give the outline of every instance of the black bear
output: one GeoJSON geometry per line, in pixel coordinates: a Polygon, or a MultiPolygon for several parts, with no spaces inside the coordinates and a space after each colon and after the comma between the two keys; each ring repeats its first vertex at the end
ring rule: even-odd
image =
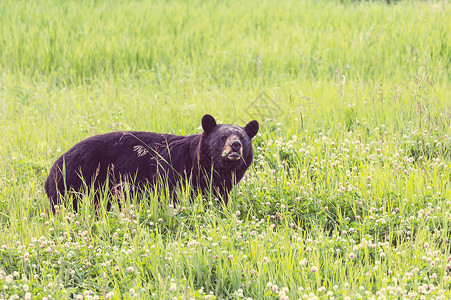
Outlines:
{"type": "MultiPolygon", "coordinates": [[[[236,125],[217,124],[214,118],[208,114],[203,116],[202,123],[203,133],[187,136],[136,131],[126,132],[114,132],[90,137],[78,143],[57,159],[51,169],[48,177],[45,182],[45,191],[50,199],[53,212],[60,202],[60,198],[68,192],[79,192],[85,188],[94,188],[94,192],[104,187],[108,178],[108,188],[111,189],[125,179],[130,181],[138,189],[148,186],[152,188],[158,184],[159,180],[164,179],[171,192],[181,182],[189,183],[193,191],[205,193],[211,191],[214,197],[221,199],[226,205],[228,201],[228,193],[232,188],[233,184],[240,181],[251,164],[253,157],[252,139],[257,133],[259,129],[259,123],[254,120],[249,122],[244,128],[236,125]]],[[[73,199],[73,208],[77,209],[77,197],[75,193],[73,199]]]]}

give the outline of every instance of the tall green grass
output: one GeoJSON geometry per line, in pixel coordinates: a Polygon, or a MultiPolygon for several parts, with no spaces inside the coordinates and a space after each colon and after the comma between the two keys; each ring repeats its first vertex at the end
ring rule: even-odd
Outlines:
{"type": "Polygon", "coordinates": [[[408,298],[449,299],[451,279],[449,275],[451,126],[451,40],[450,5],[445,1],[426,2],[400,1],[389,5],[383,2],[321,1],[1,1],[0,10],[0,297],[43,298],[159,298],[188,297],[198,298],[309,299],[408,298]],[[244,124],[256,118],[262,126],[254,142],[255,161],[247,176],[232,193],[228,208],[198,197],[192,204],[186,198],[175,208],[151,193],[145,201],[130,200],[125,208],[107,213],[96,213],[87,195],[79,215],[64,210],[53,217],[42,185],[55,159],[77,142],[91,135],[116,130],[144,130],[188,135],[200,131],[200,118],[208,112],[224,123],[244,124]]]}
{"type": "Polygon", "coordinates": [[[450,63],[448,8],[444,2],[420,4],[410,3],[389,6],[379,3],[369,3],[344,5],[334,1],[304,2],[252,1],[247,3],[211,1],[176,2],[147,4],[140,2],[102,2],[86,1],[68,2],[64,1],[16,2],[5,1],[2,5],[2,16],[1,60],[2,66],[17,73],[54,75],[56,80],[81,82],[97,77],[109,77],[113,74],[149,72],[154,76],[153,84],[166,80],[160,76],[166,73],[179,77],[191,75],[195,78],[209,79],[206,83],[220,85],[254,85],[256,80],[281,82],[301,79],[332,80],[339,68],[350,79],[362,81],[395,80],[406,74],[415,75],[419,66],[427,65],[434,71],[433,76],[445,79],[450,63]]]}

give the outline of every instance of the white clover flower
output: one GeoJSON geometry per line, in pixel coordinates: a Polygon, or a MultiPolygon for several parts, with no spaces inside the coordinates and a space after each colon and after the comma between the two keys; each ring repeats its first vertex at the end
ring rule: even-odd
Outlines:
{"type": "Polygon", "coordinates": [[[175,282],[172,282],[170,285],[170,289],[169,287],[170,291],[172,291],[173,292],[177,290],[177,286],[175,282]]]}
{"type": "Polygon", "coordinates": [[[13,280],[13,275],[7,275],[5,278],[5,283],[8,284],[12,283],[14,279],[13,280]]]}

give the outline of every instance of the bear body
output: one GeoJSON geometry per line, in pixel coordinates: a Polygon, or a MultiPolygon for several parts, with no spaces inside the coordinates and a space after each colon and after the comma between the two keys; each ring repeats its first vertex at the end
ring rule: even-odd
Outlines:
{"type": "MultiPolygon", "coordinates": [[[[206,193],[211,190],[213,196],[218,198],[227,204],[228,198],[228,192],[232,189],[233,185],[241,180],[253,159],[252,139],[258,131],[259,127],[257,120],[251,121],[244,128],[236,125],[218,124],[212,116],[206,114],[202,119],[203,133],[187,136],[134,131],[128,132],[114,132],[90,137],[78,143],[57,159],[50,171],[44,186],[51,203],[52,211],[60,202],[60,198],[69,192],[78,192],[86,188],[93,188],[98,196],[98,189],[104,188],[108,179],[108,188],[112,190],[124,181],[131,183],[139,190],[146,187],[155,188],[160,181],[167,184],[171,192],[182,182],[190,184],[193,191],[206,193]]],[[[77,209],[77,197],[75,193],[73,207],[77,209]]]]}

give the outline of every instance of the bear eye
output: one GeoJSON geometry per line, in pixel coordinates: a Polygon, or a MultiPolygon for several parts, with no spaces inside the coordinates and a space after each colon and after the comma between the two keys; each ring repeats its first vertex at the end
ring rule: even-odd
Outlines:
{"type": "Polygon", "coordinates": [[[227,135],[222,135],[221,138],[221,139],[224,143],[227,139],[227,135]]]}

